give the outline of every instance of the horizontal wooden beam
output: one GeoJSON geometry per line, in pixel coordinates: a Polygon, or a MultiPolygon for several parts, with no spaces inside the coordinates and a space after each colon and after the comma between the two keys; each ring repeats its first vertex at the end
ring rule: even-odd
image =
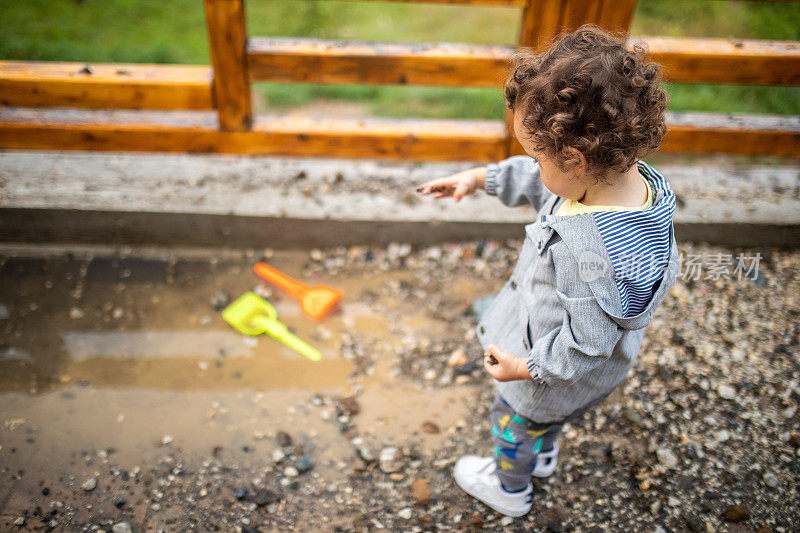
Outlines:
{"type": "Polygon", "coordinates": [[[482,5],[500,7],[524,7],[528,2],[528,0],[358,0],[361,1],[388,1],[406,3],[422,3],[439,4],[462,5],[482,5]]]}
{"type": "Polygon", "coordinates": [[[219,131],[210,127],[186,127],[157,124],[130,123],[104,124],[90,123],[0,122],[0,149],[78,150],[216,153],[422,160],[498,160],[504,157],[505,135],[503,123],[499,121],[425,120],[318,120],[300,117],[288,117],[276,119],[258,119],[250,132],[219,131]]]}
{"type": "MultiPolygon", "coordinates": [[[[0,117],[0,149],[80,150],[219,153],[444,161],[454,160],[496,161],[505,158],[507,137],[503,121],[368,119],[317,119],[299,116],[258,117],[252,131],[238,132],[219,132],[204,118],[196,123],[187,120],[174,124],[164,122],[163,112],[159,122],[97,122],[87,119],[79,123],[59,121],[45,116],[32,120],[0,117]]],[[[669,128],[662,152],[725,153],[788,157],[800,157],[800,125],[797,118],[757,117],[748,121],[747,117],[701,113],[695,114],[669,114],[669,128]]],[[[99,114],[108,121],[108,113],[99,114]]]]}
{"type": "Polygon", "coordinates": [[[0,105],[7,106],[146,109],[172,110],[177,109],[199,110],[212,108],[212,73],[208,66],[146,64],[93,64],[52,62],[0,61],[0,105]]]}
{"type": "Polygon", "coordinates": [[[723,83],[765,85],[800,85],[800,42],[787,41],[656,37],[643,37],[629,40],[629,48],[635,40],[643,41],[651,53],[652,59],[665,67],[665,76],[670,81],[692,83],[723,83]]]}
{"type": "Polygon", "coordinates": [[[248,62],[251,81],[304,82],[312,83],[425,85],[487,87],[496,88],[501,86],[508,71],[507,62],[513,52],[511,47],[444,43],[415,44],[276,38],[251,38],[248,42],[248,62]]]}
{"type": "MultiPolygon", "coordinates": [[[[514,51],[512,47],[446,43],[424,43],[416,44],[281,38],[251,38],[248,42],[248,61],[251,81],[295,82],[308,83],[428,85],[499,88],[508,75],[509,60],[514,51]]],[[[628,39],[628,48],[641,41],[647,48],[653,60],[664,65],[666,78],[670,81],[693,83],[723,83],[773,85],[800,85],[800,46],[799,42],[649,37],[628,39]]]]}

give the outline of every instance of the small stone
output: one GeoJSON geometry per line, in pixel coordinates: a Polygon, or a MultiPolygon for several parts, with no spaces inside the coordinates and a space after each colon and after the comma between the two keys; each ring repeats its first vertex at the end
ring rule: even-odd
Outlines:
{"type": "Polygon", "coordinates": [[[360,413],[361,408],[355,397],[351,397],[344,398],[339,402],[344,409],[350,413],[350,415],[356,415],[360,413]]]}
{"type": "Polygon", "coordinates": [[[235,490],[235,495],[237,500],[241,501],[247,499],[249,492],[247,488],[243,487],[236,487],[235,490]]]}
{"type": "Polygon", "coordinates": [[[666,448],[661,448],[656,451],[656,453],[659,463],[669,468],[675,468],[678,464],[678,460],[672,451],[666,448]]]}
{"type": "Polygon", "coordinates": [[[735,398],[736,394],[736,390],[732,386],[725,384],[721,384],[717,390],[718,394],[723,398],[727,399],[731,399],[735,398]]]}
{"type": "Polygon", "coordinates": [[[676,507],[680,506],[680,501],[677,497],[671,496],[669,496],[667,502],[670,507],[676,507]]]}
{"type": "Polygon", "coordinates": [[[379,461],[379,465],[381,470],[386,473],[397,472],[403,468],[403,457],[399,450],[395,447],[387,447],[380,452],[379,461]]]}
{"type": "Polygon", "coordinates": [[[431,421],[427,420],[422,423],[422,428],[424,432],[432,434],[436,434],[440,433],[440,429],[438,425],[431,421]]]}
{"type": "Polygon", "coordinates": [[[727,441],[730,439],[730,435],[729,431],[723,429],[714,433],[714,438],[717,442],[722,443],[727,441]]]}
{"type": "Polygon", "coordinates": [[[113,502],[114,506],[120,509],[122,509],[127,502],[126,498],[122,497],[116,497],[113,502]]]}
{"type": "Polygon", "coordinates": [[[465,353],[462,349],[458,349],[453,351],[448,359],[447,364],[450,367],[458,367],[463,365],[467,362],[465,353]]]}
{"type": "Polygon", "coordinates": [[[272,454],[272,458],[273,462],[278,463],[282,461],[286,456],[286,454],[279,448],[274,450],[272,454]]]}
{"type": "Polygon", "coordinates": [[[699,517],[695,515],[691,515],[686,520],[688,528],[695,533],[699,533],[705,530],[705,526],[703,521],[699,517]]]}
{"type": "Polygon", "coordinates": [[[369,448],[362,446],[357,449],[359,457],[366,463],[370,463],[374,461],[375,457],[369,448]]]}
{"type": "Polygon", "coordinates": [[[295,463],[295,467],[300,474],[305,473],[313,469],[313,464],[309,455],[305,454],[302,458],[295,463]]]}
{"type": "Polygon", "coordinates": [[[164,435],[161,440],[161,444],[163,445],[167,445],[173,442],[173,438],[169,435],[164,435]]]}
{"type": "Polygon", "coordinates": [[[470,518],[470,522],[471,526],[475,529],[482,529],[484,524],[484,521],[480,514],[474,512],[470,518]]]}
{"type": "Polygon", "coordinates": [[[81,485],[83,490],[88,492],[93,490],[96,488],[97,484],[97,478],[95,477],[90,477],[81,485]]]}
{"type": "Polygon", "coordinates": [[[296,468],[292,466],[288,466],[284,471],[284,474],[288,477],[295,477],[299,476],[299,472],[296,468]]]}
{"type": "Polygon", "coordinates": [[[405,508],[403,509],[397,513],[399,517],[404,519],[406,520],[410,519],[412,515],[412,511],[411,508],[405,508]]]}
{"type": "Polygon", "coordinates": [[[547,531],[550,533],[563,533],[563,527],[560,521],[555,520],[551,520],[547,525],[547,531]]]}
{"type": "Polygon", "coordinates": [[[222,291],[218,291],[210,300],[210,305],[215,311],[220,312],[227,307],[230,302],[230,297],[226,293],[222,291]]]}
{"type": "Polygon", "coordinates": [[[131,525],[127,522],[119,522],[112,527],[112,533],[132,533],[131,525]]]}
{"type": "Polygon", "coordinates": [[[418,504],[423,505],[427,505],[431,498],[431,494],[428,485],[428,481],[423,478],[418,478],[411,484],[412,495],[418,504]]]}
{"type": "Polygon", "coordinates": [[[25,518],[23,517],[19,517],[14,520],[14,524],[18,526],[21,526],[25,524],[25,518]]]}
{"type": "Polygon", "coordinates": [[[770,473],[766,473],[763,478],[766,485],[772,488],[777,488],[779,485],[779,479],[774,474],[770,473]]]}
{"type": "Polygon", "coordinates": [[[290,435],[284,431],[277,431],[276,438],[278,445],[282,447],[291,446],[293,441],[290,435]]]}
{"type": "Polygon", "coordinates": [[[508,526],[512,524],[514,520],[514,518],[509,516],[506,516],[501,519],[500,524],[503,526],[508,526]]]}
{"type": "Polygon", "coordinates": [[[750,513],[749,506],[745,504],[739,504],[728,507],[725,511],[723,515],[725,519],[731,522],[740,522],[745,520],[750,517],[750,513]]]}
{"type": "Polygon", "coordinates": [[[69,315],[71,319],[79,319],[83,317],[84,313],[80,308],[76,307],[72,307],[69,312],[69,315]]]}
{"type": "Polygon", "coordinates": [[[261,489],[257,491],[257,492],[253,500],[259,507],[262,507],[275,502],[279,499],[276,494],[267,489],[261,489]]]}

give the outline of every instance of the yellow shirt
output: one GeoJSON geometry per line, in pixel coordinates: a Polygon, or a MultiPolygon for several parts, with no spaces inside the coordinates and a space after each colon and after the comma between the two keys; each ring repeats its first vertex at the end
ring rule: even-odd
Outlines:
{"type": "Polygon", "coordinates": [[[555,214],[558,216],[573,215],[584,213],[600,211],[630,211],[643,210],[652,206],[653,198],[653,192],[651,186],[645,178],[639,173],[646,186],[647,190],[647,201],[641,205],[637,207],[606,205],[585,205],[576,200],[566,199],[565,200],[555,214]]]}

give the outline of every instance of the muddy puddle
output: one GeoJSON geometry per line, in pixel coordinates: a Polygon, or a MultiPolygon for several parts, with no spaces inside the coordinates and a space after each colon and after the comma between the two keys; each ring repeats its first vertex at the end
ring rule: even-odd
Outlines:
{"type": "Polygon", "coordinates": [[[360,447],[375,457],[386,446],[413,446],[416,453],[431,454],[450,436],[474,403],[476,366],[468,361],[480,359],[479,347],[468,354],[462,349],[448,365],[411,361],[432,350],[441,353],[471,337],[470,302],[486,293],[485,280],[461,280],[449,290],[445,301],[430,302],[426,291],[438,283],[411,268],[377,268],[366,251],[359,268],[327,268],[304,252],[283,251],[259,255],[201,253],[184,258],[150,252],[140,255],[112,251],[31,253],[0,249],[0,302],[2,309],[0,356],[0,452],[2,513],[9,521],[37,505],[46,511],[56,504],[72,509],[70,524],[89,523],[98,516],[113,516],[127,508],[129,521],[145,525],[156,520],[151,497],[129,494],[123,506],[111,507],[121,489],[112,483],[119,474],[135,476],[177,451],[182,460],[197,465],[210,458],[262,480],[266,468],[284,486],[295,473],[280,475],[299,458],[311,459],[314,468],[298,477],[342,484],[351,472],[360,447]],[[221,318],[221,309],[249,290],[269,300],[288,329],[321,352],[321,361],[312,361],[266,335],[251,338],[236,331],[221,318]],[[345,296],[323,320],[315,322],[302,315],[296,300],[254,275],[252,265],[262,260],[311,285],[324,283],[344,290],[345,296]],[[80,484],[92,476],[99,481],[88,503],[80,484]],[[293,440],[289,448],[279,442],[283,431],[293,440]]]}

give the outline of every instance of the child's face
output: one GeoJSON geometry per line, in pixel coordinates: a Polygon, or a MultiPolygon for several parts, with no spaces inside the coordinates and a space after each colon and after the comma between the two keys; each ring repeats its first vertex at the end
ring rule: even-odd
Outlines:
{"type": "Polygon", "coordinates": [[[534,149],[529,135],[522,126],[522,113],[514,113],[514,134],[527,153],[539,163],[541,179],[546,188],[556,195],[567,199],[580,200],[586,192],[587,186],[580,178],[581,167],[577,166],[565,172],[560,169],[557,164],[544,154],[534,149]]]}

